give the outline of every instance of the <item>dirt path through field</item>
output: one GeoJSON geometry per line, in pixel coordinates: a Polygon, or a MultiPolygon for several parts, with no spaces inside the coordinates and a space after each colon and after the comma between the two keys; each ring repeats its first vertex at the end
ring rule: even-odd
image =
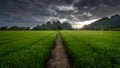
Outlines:
{"type": "Polygon", "coordinates": [[[50,59],[49,59],[47,68],[70,68],[70,67],[67,55],[64,48],[61,37],[60,33],[58,31],[58,33],[55,46],[53,50],[52,51],[50,59]]]}

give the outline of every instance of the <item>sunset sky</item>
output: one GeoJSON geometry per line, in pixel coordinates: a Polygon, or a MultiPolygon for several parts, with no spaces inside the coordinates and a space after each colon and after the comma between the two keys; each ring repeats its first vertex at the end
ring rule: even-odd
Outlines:
{"type": "Polygon", "coordinates": [[[66,21],[70,23],[74,26],[77,27],[81,27],[86,24],[88,24],[97,20],[104,17],[108,17],[115,14],[119,14],[120,12],[120,0],[0,0],[0,26],[11,26],[15,25],[20,26],[28,26],[32,27],[36,25],[46,23],[44,22],[51,21],[60,20],[62,22],[66,21]]]}

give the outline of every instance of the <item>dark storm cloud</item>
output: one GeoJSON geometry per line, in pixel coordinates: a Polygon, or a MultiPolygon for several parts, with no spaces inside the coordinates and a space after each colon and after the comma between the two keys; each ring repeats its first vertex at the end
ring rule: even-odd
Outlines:
{"type": "Polygon", "coordinates": [[[0,0],[0,26],[9,25],[18,25],[33,26],[39,24],[45,23],[46,21],[55,20],[62,20],[60,21],[66,20],[72,23],[73,24],[75,22],[84,21],[94,19],[101,18],[106,16],[110,16],[117,13],[120,13],[120,0],[0,0]]]}

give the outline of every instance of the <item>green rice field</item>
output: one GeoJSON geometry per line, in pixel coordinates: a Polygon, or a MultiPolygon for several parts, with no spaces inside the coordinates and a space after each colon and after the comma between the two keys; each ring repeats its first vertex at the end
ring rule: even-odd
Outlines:
{"type": "Polygon", "coordinates": [[[60,32],[62,33],[63,40],[65,45],[66,50],[67,48],[67,53],[68,53],[72,62],[71,63],[72,68],[120,68],[120,32],[118,31],[119,32],[109,31],[64,31],[60,32]]]}
{"type": "MultiPolygon", "coordinates": [[[[70,61],[71,68],[120,68],[120,31],[60,31],[60,32],[62,36],[64,47],[68,54],[68,59],[69,57],[70,61]]],[[[0,31],[0,68],[45,68],[46,64],[47,59],[48,61],[49,55],[51,50],[54,45],[56,38],[57,31],[0,31]]]]}
{"type": "Polygon", "coordinates": [[[45,64],[44,66],[46,60],[47,60],[49,54],[48,54],[53,45],[56,38],[56,32],[54,31],[0,31],[0,68],[44,68],[45,64]]]}

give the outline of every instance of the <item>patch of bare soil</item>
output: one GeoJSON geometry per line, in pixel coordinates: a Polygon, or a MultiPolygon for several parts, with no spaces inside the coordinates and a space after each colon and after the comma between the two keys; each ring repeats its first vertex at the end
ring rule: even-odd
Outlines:
{"type": "Polygon", "coordinates": [[[63,45],[62,40],[60,33],[58,33],[55,46],[53,50],[52,51],[51,56],[47,64],[48,65],[47,68],[70,68],[70,67],[69,63],[68,58],[63,45]]]}

